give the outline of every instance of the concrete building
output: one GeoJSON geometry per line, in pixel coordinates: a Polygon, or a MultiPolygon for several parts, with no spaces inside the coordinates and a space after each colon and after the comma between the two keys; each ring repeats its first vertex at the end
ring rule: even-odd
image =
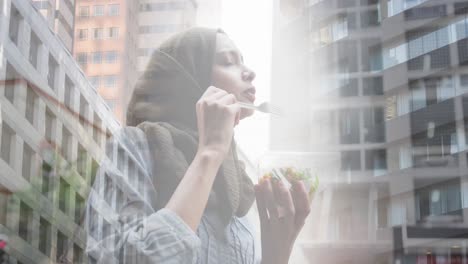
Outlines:
{"type": "MultiPolygon", "coordinates": [[[[68,49],[57,37],[29,0],[4,0],[0,6],[0,105],[1,109],[0,136],[0,235],[8,237],[8,246],[5,250],[9,257],[9,263],[95,263],[93,256],[85,256],[86,236],[83,226],[83,215],[87,198],[95,181],[105,181],[103,175],[98,175],[98,165],[103,161],[126,160],[115,169],[126,169],[129,165],[138,169],[138,165],[121,150],[113,149],[106,153],[104,148],[108,139],[120,126],[98,91],[92,86],[68,49]]],[[[99,229],[109,231],[119,227],[113,215],[118,209],[113,199],[102,207],[93,209],[99,216],[99,229]]],[[[123,189],[115,199],[124,199],[128,194],[123,189]]],[[[105,184],[116,184],[112,181],[105,184]]]]}
{"type": "Polygon", "coordinates": [[[468,79],[467,56],[467,23],[468,1],[392,0],[387,1],[369,0],[317,0],[292,9],[300,1],[276,1],[273,50],[272,101],[292,109],[294,117],[287,120],[272,120],[271,148],[276,151],[289,150],[333,154],[334,166],[319,173],[326,187],[324,191],[316,196],[312,206],[313,214],[299,242],[306,263],[426,263],[466,263],[468,212],[467,128],[468,100],[466,95],[468,79]],[[283,87],[295,87],[293,92],[283,87]],[[285,132],[284,127],[291,128],[285,132]]]}
{"type": "Polygon", "coordinates": [[[194,0],[169,1],[161,0],[140,0],[140,4],[138,18],[138,56],[137,67],[139,75],[145,70],[149,59],[154,49],[158,47],[161,43],[171,35],[189,28],[195,25],[198,3],[194,0]]]}
{"type": "Polygon", "coordinates": [[[54,0],[48,0],[44,1],[40,0],[31,0],[36,8],[43,15],[50,27],[64,44],[69,51],[73,51],[74,37],[74,22],[75,0],[62,0],[58,1],[54,0]]]}
{"type": "Polygon", "coordinates": [[[80,64],[88,78],[108,104],[120,122],[124,125],[127,105],[137,77],[137,65],[138,15],[139,1],[120,0],[112,1],[102,0],[98,1],[76,0],[76,9],[75,46],[73,52],[75,58],[80,64]]]}

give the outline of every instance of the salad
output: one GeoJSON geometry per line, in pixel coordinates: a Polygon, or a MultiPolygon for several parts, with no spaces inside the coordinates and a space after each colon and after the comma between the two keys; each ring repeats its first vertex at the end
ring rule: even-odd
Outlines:
{"type": "Polygon", "coordinates": [[[303,181],[309,189],[308,193],[310,198],[317,190],[319,186],[319,179],[317,175],[313,177],[310,169],[305,169],[299,170],[295,168],[291,167],[282,168],[274,169],[266,173],[261,177],[260,182],[268,180],[276,180],[283,181],[285,178],[290,185],[294,181],[303,181]]]}

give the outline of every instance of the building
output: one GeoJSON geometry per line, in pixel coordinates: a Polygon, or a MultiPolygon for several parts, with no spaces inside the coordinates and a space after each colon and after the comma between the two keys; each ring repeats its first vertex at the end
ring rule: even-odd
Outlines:
{"type": "Polygon", "coordinates": [[[73,51],[74,37],[74,20],[75,0],[65,0],[61,1],[49,0],[45,1],[39,0],[31,0],[36,8],[44,17],[47,21],[50,27],[64,44],[69,51],[73,51]]]}
{"type": "Polygon", "coordinates": [[[75,44],[73,52],[75,58],[81,66],[89,80],[95,87],[121,123],[125,123],[127,105],[137,78],[137,54],[139,1],[121,0],[112,1],[102,0],[98,1],[76,0],[76,9],[75,44]]]}
{"type": "Polygon", "coordinates": [[[299,242],[305,259],[321,263],[449,263],[461,263],[467,261],[466,246],[468,220],[467,141],[468,100],[466,95],[468,79],[467,56],[467,23],[468,1],[438,0],[317,0],[291,9],[299,1],[276,1],[273,50],[272,101],[280,105],[287,105],[295,115],[287,120],[272,120],[271,148],[276,151],[289,150],[325,153],[334,153],[335,165],[321,174],[326,189],[316,196],[312,205],[314,216],[306,227],[299,242]],[[294,91],[284,89],[285,85],[295,87],[294,91]],[[284,127],[291,128],[286,133],[284,127]]]}
{"type": "Polygon", "coordinates": [[[140,75],[146,68],[146,66],[154,49],[156,48],[171,35],[189,28],[195,25],[198,3],[194,0],[169,1],[159,0],[140,0],[140,3],[138,17],[138,55],[137,68],[140,75]]]}
{"type": "Polygon", "coordinates": [[[126,123],[126,110],[137,79],[144,70],[153,50],[163,41],[171,35],[193,26],[195,22],[197,3],[191,0],[179,1],[157,1],[141,0],[137,1],[123,0],[110,1],[105,0],[95,1],[77,0],[76,16],[74,56],[80,64],[93,85],[98,89],[99,93],[104,99],[122,124],[126,123]]]}
{"type": "MultiPolygon", "coordinates": [[[[66,46],[54,33],[29,0],[4,0],[0,6],[0,104],[1,109],[0,136],[0,238],[9,242],[5,250],[10,263],[95,263],[93,256],[85,256],[86,234],[83,228],[83,215],[88,195],[95,181],[105,181],[103,175],[98,175],[98,166],[103,161],[115,162],[117,157],[126,161],[119,163],[119,170],[127,168],[134,161],[121,149],[104,150],[107,140],[120,126],[105,102],[91,84],[66,46]]],[[[103,207],[93,209],[99,216],[99,229],[110,230],[118,227],[110,212],[116,212],[116,202],[110,201],[103,207]]],[[[121,190],[119,199],[127,197],[127,193],[121,190]]],[[[106,184],[116,184],[111,181],[106,184]]]]}

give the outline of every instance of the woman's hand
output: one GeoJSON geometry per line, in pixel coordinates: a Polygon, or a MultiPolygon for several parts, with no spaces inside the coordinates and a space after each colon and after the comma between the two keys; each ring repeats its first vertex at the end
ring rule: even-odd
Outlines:
{"type": "Polygon", "coordinates": [[[300,231],[304,225],[306,217],[310,212],[309,202],[307,192],[303,182],[299,181],[293,181],[289,191],[281,181],[268,179],[260,182],[255,188],[261,227],[262,255],[262,264],[287,264],[295,241],[300,231]]]}
{"type": "Polygon", "coordinates": [[[210,86],[200,98],[196,105],[198,131],[199,133],[199,151],[213,153],[219,156],[222,161],[229,150],[233,135],[234,126],[238,124],[240,116],[240,108],[236,103],[237,101],[234,95],[213,86],[210,86]]]}

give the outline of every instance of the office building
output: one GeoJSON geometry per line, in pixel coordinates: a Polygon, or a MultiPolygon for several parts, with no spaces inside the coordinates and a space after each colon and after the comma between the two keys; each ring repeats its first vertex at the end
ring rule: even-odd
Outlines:
{"type": "Polygon", "coordinates": [[[87,77],[103,98],[121,123],[125,125],[126,108],[137,78],[137,61],[138,15],[139,1],[120,0],[112,1],[102,0],[98,1],[76,0],[76,7],[75,46],[73,52],[75,58],[81,66],[87,77]]]}
{"type": "Polygon", "coordinates": [[[73,0],[63,0],[59,1],[53,0],[31,0],[34,6],[43,16],[46,19],[49,26],[63,43],[68,50],[73,51],[74,39],[75,1],[73,0]]]}
{"type": "MultiPolygon", "coordinates": [[[[87,237],[83,225],[87,198],[95,181],[104,181],[108,184],[114,184],[97,169],[103,161],[112,162],[117,169],[138,168],[137,164],[120,148],[104,150],[107,140],[121,127],[111,110],[100,96],[65,45],[49,27],[47,22],[29,0],[5,0],[0,7],[0,105],[1,109],[0,136],[0,236],[9,240],[5,250],[10,263],[96,263],[96,256],[85,256],[87,237]],[[117,157],[125,162],[115,165],[117,157]]],[[[99,229],[110,231],[120,227],[114,216],[119,209],[116,205],[128,196],[128,190],[119,190],[118,195],[92,211],[98,215],[99,229]]]]}
{"type": "MultiPolygon", "coordinates": [[[[466,141],[468,113],[467,80],[467,23],[468,1],[438,0],[316,0],[300,6],[300,12],[282,12],[286,1],[276,1],[273,55],[272,101],[292,109],[297,114],[289,120],[272,120],[272,150],[295,150],[326,154],[335,165],[320,172],[325,189],[314,198],[312,215],[298,243],[307,262],[330,263],[449,263],[465,263],[468,220],[468,194],[466,141]],[[297,88],[293,90],[284,89],[285,85],[297,88]]],[[[290,6],[298,1],[289,1],[290,6]]]]}

